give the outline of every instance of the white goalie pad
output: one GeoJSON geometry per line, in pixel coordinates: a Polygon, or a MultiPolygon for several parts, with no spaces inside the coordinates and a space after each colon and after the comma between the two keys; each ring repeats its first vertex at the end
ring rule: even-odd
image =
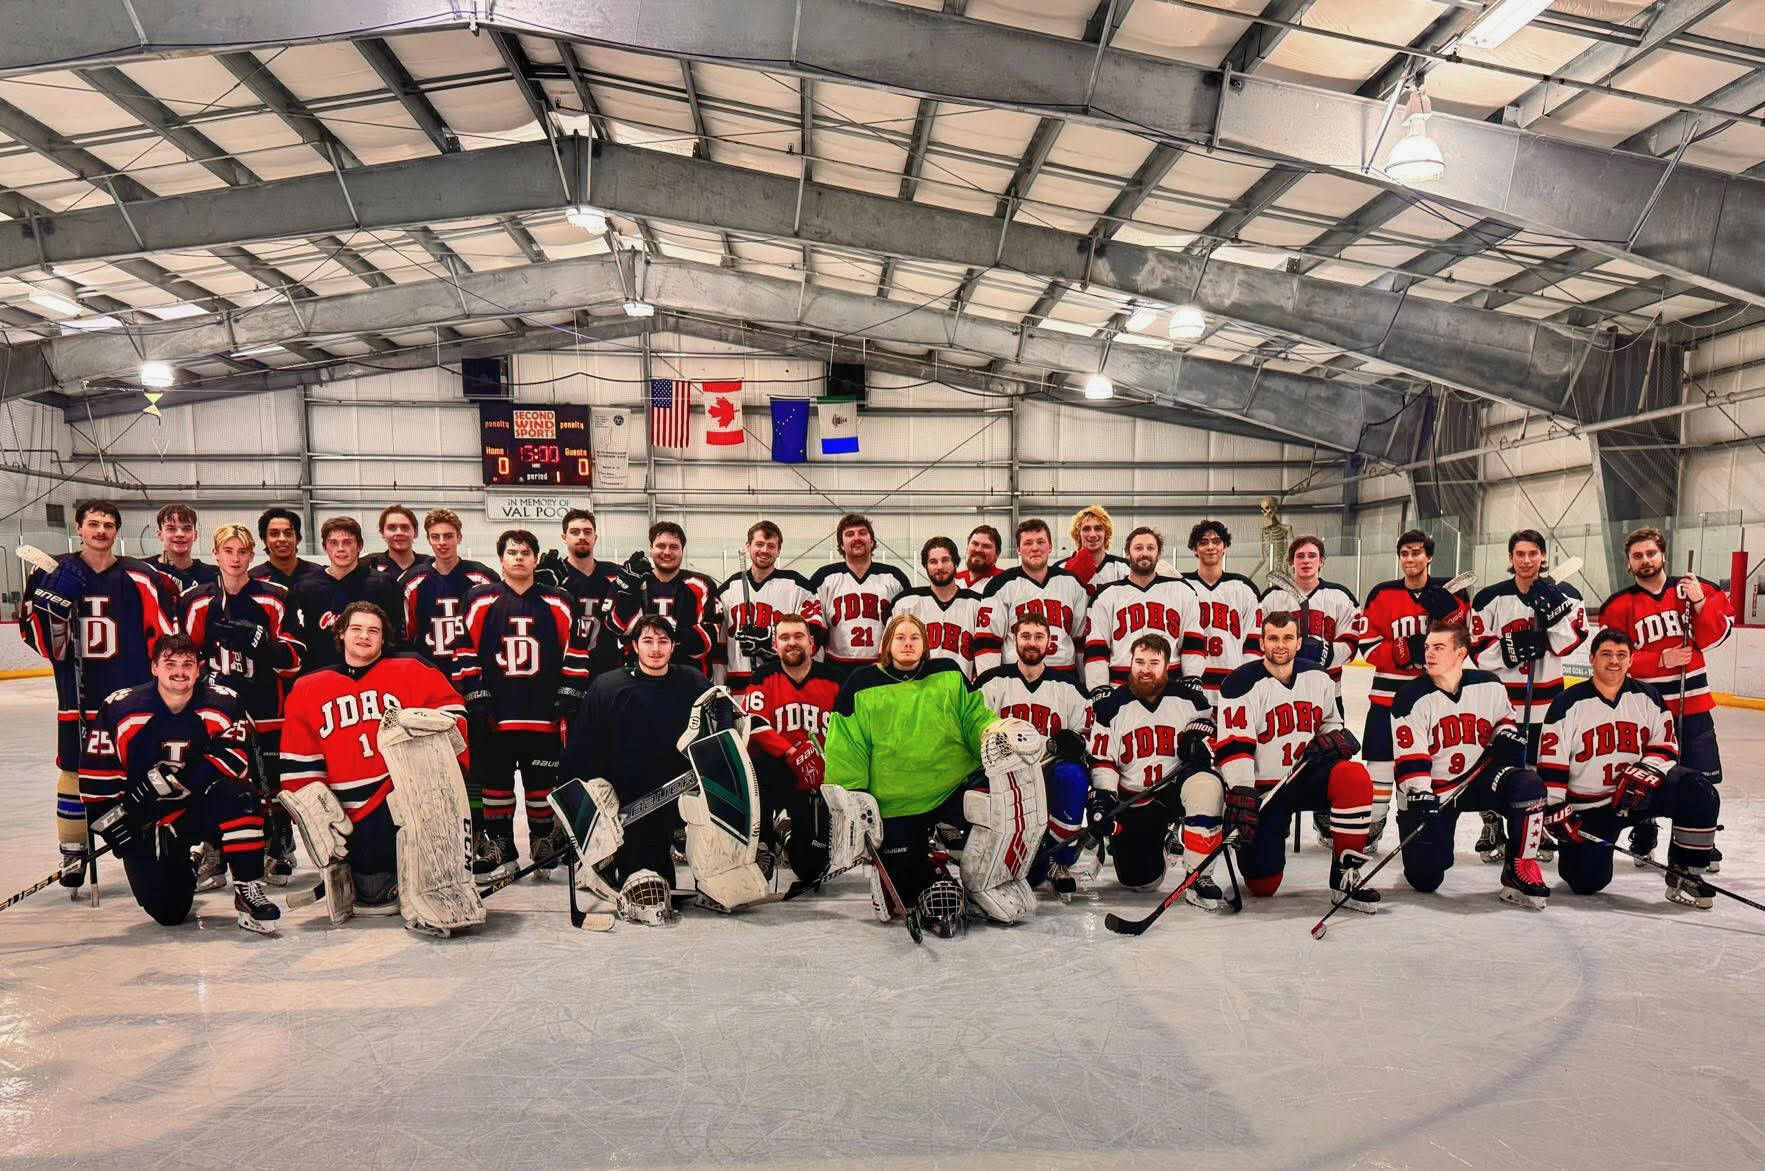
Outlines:
{"type": "Polygon", "coordinates": [[[1025,878],[1036,853],[1047,822],[1045,795],[1039,769],[1020,756],[1014,756],[1016,766],[988,775],[986,787],[968,790],[963,796],[963,814],[972,827],[962,854],[961,883],[973,903],[995,922],[1015,923],[1029,916],[1035,901],[1025,878]]]}
{"type": "Polygon", "coordinates": [[[983,732],[980,757],[983,768],[991,778],[1023,764],[1040,762],[1045,752],[1046,738],[1029,722],[1016,718],[1006,718],[995,721],[983,732]]]}
{"type": "Polygon", "coordinates": [[[471,875],[472,831],[468,800],[457,757],[460,740],[454,718],[438,710],[403,708],[386,715],[378,739],[394,787],[388,797],[388,810],[397,826],[397,864],[400,910],[407,926],[414,930],[442,934],[485,922],[487,913],[471,875]]]}
{"type": "Polygon", "coordinates": [[[685,728],[677,741],[676,748],[686,754],[692,744],[724,730],[733,731],[744,750],[749,739],[752,726],[752,719],[726,688],[720,685],[708,688],[695,699],[685,728]]]}
{"type": "Polygon", "coordinates": [[[698,892],[721,910],[732,910],[763,899],[770,893],[765,877],[756,862],[760,816],[760,803],[756,777],[738,734],[706,736],[687,746],[686,754],[699,783],[697,790],[678,797],[679,812],[686,826],[686,854],[698,892]]]}
{"type": "Polygon", "coordinates": [[[289,813],[300,833],[311,861],[319,870],[331,867],[348,858],[347,839],[354,827],[327,785],[319,781],[293,789],[282,788],[276,798],[289,813]]]}
{"type": "Polygon", "coordinates": [[[881,844],[883,833],[880,812],[875,798],[867,791],[847,789],[841,786],[824,784],[819,791],[829,811],[828,842],[830,852],[828,866],[829,873],[851,868],[865,859],[870,848],[881,844]]]}

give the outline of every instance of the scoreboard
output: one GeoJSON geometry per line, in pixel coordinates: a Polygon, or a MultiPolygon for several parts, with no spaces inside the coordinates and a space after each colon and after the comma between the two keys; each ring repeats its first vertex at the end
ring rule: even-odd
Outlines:
{"type": "Polygon", "coordinates": [[[483,402],[479,403],[484,485],[591,485],[590,410],[586,405],[537,405],[483,402]]]}

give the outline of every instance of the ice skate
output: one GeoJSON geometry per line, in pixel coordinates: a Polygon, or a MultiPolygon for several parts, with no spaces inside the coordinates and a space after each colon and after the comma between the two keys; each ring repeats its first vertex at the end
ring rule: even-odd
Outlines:
{"type": "Polygon", "coordinates": [[[1668,875],[1666,882],[1666,898],[1672,902],[1701,909],[1710,909],[1713,905],[1716,891],[1692,873],[1683,875],[1668,875]]]}
{"type": "Polygon", "coordinates": [[[1223,892],[1209,875],[1201,875],[1184,891],[1184,900],[1189,904],[1210,912],[1220,910],[1224,904],[1223,892]]]}
{"type": "Polygon", "coordinates": [[[264,935],[275,935],[281,910],[267,895],[262,881],[236,881],[233,885],[235,907],[238,926],[245,930],[264,935]]]}
{"type": "Polygon", "coordinates": [[[1331,862],[1330,885],[1334,894],[1345,908],[1368,914],[1377,913],[1381,899],[1379,892],[1361,885],[1361,868],[1368,861],[1365,855],[1353,850],[1345,850],[1331,862]]]}
{"type": "Polygon", "coordinates": [[[1492,811],[1482,811],[1482,827],[1474,848],[1481,859],[1486,863],[1496,863],[1504,861],[1506,853],[1507,837],[1504,822],[1500,815],[1492,811]]]}
{"type": "Polygon", "coordinates": [[[513,853],[505,850],[504,842],[486,832],[480,832],[472,863],[472,875],[474,882],[481,886],[514,875],[518,869],[513,853]]]}
{"type": "Polygon", "coordinates": [[[195,870],[195,889],[198,893],[222,888],[226,883],[226,873],[222,851],[215,844],[205,842],[193,853],[192,864],[195,870]]]}
{"type": "Polygon", "coordinates": [[[1499,896],[1502,900],[1517,906],[1540,909],[1548,905],[1549,887],[1544,882],[1538,862],[1534,859],[1511,859],[1505,863],[1501,876],[1501,888],[1499,896]]]}

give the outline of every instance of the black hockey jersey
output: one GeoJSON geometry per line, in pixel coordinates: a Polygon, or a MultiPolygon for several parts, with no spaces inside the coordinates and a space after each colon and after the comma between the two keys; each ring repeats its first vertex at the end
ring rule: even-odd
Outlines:
{"type": "Polygon", "coordinates": [[[361,563],[341,579],[324,570],[298,578],[290,592],[289,599],[303,646],[301,673],[305,674],[320,670],[340,661],[334,630],[338,618],[348,605],[357,601],[373,602],[386,613],[391,627],[386,633],[385,644],[390,649],[401,643],[401,623],[403,610],[396,583],[383,574],[374,573],[361,563]]]}
{"type": "Polygon", "coordinates": [[[486,689],[492,696],[494,728],[501,731],[553,731],[559,726],[556,714],[558,688],[567,681],[581,689],[588,681],[587,655],[576,641],[575,605],[569,595],[558,588],[534,583],[523,594],[503,582],[476,587],[466,599],[463,629],[453,647],[453,683],[462,696],[486,689]]]}
{"type": "Polygon", "coordinates": [[[325,567],[318,563],[297,557],[293,571],[285,574],[267,560],[252,567],[249,572],[251,577],[271,581],[291,591],[297,581],[305,577],[325,573],[325,567]]]}
{"type": "Polygon", "coordinates": [[[612,623],[621,640],[626,640],[641,614],[652,613],[668,618],[675,628],[674,662],[689,665],[708,677],[719,618],[715,602],[716,583],[705,575],[683,569],[664,582],[651,573],[644,574],[615,597],[612,608],[612,623]]]}
{"type": "Polygon", "coordinates": [[[434,561],[432,555],[413,551],[413,562],[408,568],[399,566],[386,549],[373,554],[364,555],[360,560],[373,572],[388,576],[396,582],[402,582],[404,576],[424,567],[434,561]]]}
{"type": "Polygon", "coordinates": [[[286,591],[269,581],[249,578],[237,594],[227,594],[220,582],[196,586],[180,597],[180,628],[200,645],[206,678],[234,690],[260,732],[278,732],[282,722],[282,704],[287,689],[299,669],[302,646],[291,628],[286,591]],[[245,654],[222,644],[213,634],[211,621],[218,618],[263,628],[263,641],[255,653],[245,654]]]}
{"type": "Polygon", "coordinates": [[[147,564],[172,580],[174,595],[181,594],[195,586],[216,582],[221,578],[218,566],[203,563],[200,559],[193,559],[190,567],[182,568],[172,565],[162,554],[147,559],[147,564]]]}
{"type": "Polygon", "coordinates": [[[694,702],[710,685],[709,679],[695,668],[674,664],[664,676],[651,676],[634,667],[603,675],[593,680],[577,717],[569,724],[560,775],[564,779],[605,778],[614,788],[622,804],[631,801],[688,770],[688,762],[676,746],[687,725],[694,702]]]}
{"type": "Polygon", "coordinates": [[[590,571],[584,572],[561,555],[549,554],[536,569],[536,581],[565,589],[577,602],[578,641],[587,650],[590,673],[596,675],[622,666],[623,654],[612,615],[615,598],[621,591],[636,584],[637,578],[616,564],[597,560],[590,571]]]}
{"type": "Polygon", "coordinates": [[[499,574],[477,561],[461,560],[444,574],[431,563],[414,567],[401,581],[403,627],[406,647],[447,672],[452,660],[452,646],[462,631],[466,596],[476,587],[497,583],[499,574]]]}
{"type": "MultiPolygon", "coordinates": [[[[155,765],[176,773],[179,782],[198,795],[221,778],[244,782],[249,774],[249,723],[237,696],[229,688],[200,682],[185,707],[175,714],[167,707],[155,683],[150,682],[109,695],[89,729],[79,768],[80,791],[89,817],[98,818],[131,784],[143,780],[155,765]]],[[[261,842],[261,823],[248,836],[261,842]]],[[[223,825],[223,850],[228,843],[223,825]]],[[[175,821],[181,810],[166,819],[175,821]]]]}

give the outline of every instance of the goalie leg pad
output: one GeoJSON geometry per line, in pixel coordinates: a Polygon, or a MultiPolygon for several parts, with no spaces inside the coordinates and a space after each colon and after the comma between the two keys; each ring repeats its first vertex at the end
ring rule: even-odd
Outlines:
{"type": "Polygon", "coordinates": [[[1033,896],[1025,879],[1048,820],[1040,771],[1019,755],[1014,767],[991,772],[984,787],[967,790],[962,797],[962,814],[972,827],[962,856],[961,881],[970,899],[993,921],[1013,924],[1028,916],[1033,908],[1033,896]]]}
{"type": "Polygon", "coordinates": [[[296,789],[282,788],[276,799],[289,813],[300,833],[310,859],[317,868],[326,869],[348,858],[347,838],[355,829],[328,786],[322,782],[315,782],[296,789]]]}
{"type": "Polygon", "coordinates": [[[824,785],[819,791],[828,811],[827,842],[829,851],[828,870],[835,871],[846,869],[865,859],[869,848],[881,845],[884,836],[882,818],[875,798],[867,791],[851,790],[835,785],[824,785]]]}
{"type": "Polygon", "coordinates": [[[713,736],[694,742],[686,749],[700,788],[678,798],[678,807],[686,828],[686,854],[699,893],[722,909],[730,911],[763,899],[770,893],[767,880],[757,863],[760,810],[758,787],[747,753],[730,736],[713,736]]]}
{"type": "Polygon", "coordinates": [[[423,709],[401,709],[381,730],[380,747],[394,785],[386,804],[397,829],[396,859],[400,913],[413,930],[439,932],[482,924],[488,916],[471,875],[473,833],[471,814],[454,744],[458,737],[451,717],[434,712],[448,723],[433,730],[409,717],[428,715],[423,709]]]}

